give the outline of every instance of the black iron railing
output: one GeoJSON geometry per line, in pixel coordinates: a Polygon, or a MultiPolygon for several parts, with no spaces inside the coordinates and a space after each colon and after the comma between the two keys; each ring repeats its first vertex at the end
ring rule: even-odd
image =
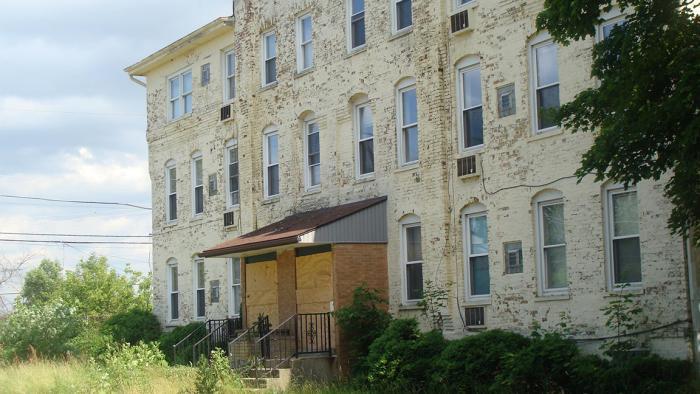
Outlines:
{"type": "Polygon", "coordinates": [[[296,315],[296,355],[322,353],[328,353],[331,355],[331,313],[311,313],[309,314],[300,314],[296,315]]]}
{"type": "Polygon", "coordinates": [[[236,332],[242,329],[242,321],[239,317],[226,319],[210,320],[206,322],[207,334],[192,345],[192,360],[195,364],[203,354],[208,356],[213,349],[222,349],[227,356],[229,353],[229,341],[236,337],[236,332]]]}
{"type": "Polygon", "coordinates": [[[187,364],[192,362],[190,348],[191,350],[192,345],[198,341],[207,334],[208,331],[206,323],[198,326],[181,340],[173,346],[172,353],[173,358],[172,361],[175,364],[187,364]]]}

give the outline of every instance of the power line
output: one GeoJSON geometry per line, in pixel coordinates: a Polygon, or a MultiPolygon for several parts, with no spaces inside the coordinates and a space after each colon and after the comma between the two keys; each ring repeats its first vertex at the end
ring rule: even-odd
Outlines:
{"type": "Polygon", "coordinates": [[[63,114],[88,115],[103,116],[124,116],[145,117],[145,114],[127,113],[120,113],[98,112],[83,112],[69,111],[47,110],[23,108],[10,108],[6,107],[4,108],[0,108],[0,112],[9,112],[13,111],[22,112],[52,113],[63,114]]]}
{"type": "Polygon", "coordinates": [[[37,233],[15,232],[0,232],[1,235],[15,235],[38,236],[48,236],[71,237],[82,237],[109,238],[150,238],[152,235],[109,235],[87,234],[71,234],[49,233],[37,233]]]}
{"type": "Polygon", "coordinates": [[[59,202],[70,203],[85,204],[108,205],[125,206],[139,209],[148,210],[152,208],[128,203],[112,202],[96,201],[72,200],[67,200],[46,198],[38,197],[22,196],[14,195],[0,194],[0,197],[7,198],[35,200],[51,202],[59,202]]]}
{"type": "Polygon", "coordinates": [[[63,244],[115,244],[138,245],[151,245],[151,242],[122,241],[76,241],[54,240],[38,240],[16,239],[0,239],[0,242],[6,242],[29,243],[40,243],[63,244]]]}

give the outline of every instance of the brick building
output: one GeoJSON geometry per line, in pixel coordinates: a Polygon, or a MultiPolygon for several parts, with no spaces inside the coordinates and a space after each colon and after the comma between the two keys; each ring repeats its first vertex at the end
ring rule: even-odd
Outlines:
{"type": "Polygon", "coordinates": [[[589,75],[592,45],[625,19],[619,12],[609,12],[595,37],[563,47],[534,25],[544,1],[446,0],[346,0],[262,1],[238,0],[234,16],[217,19],[126,69],[131,76],[147,78],[149,163],[153,190],[154,306],[164,326],[243,315],[249,326],[257,314],[269,314],[273,327],[296,313],[328,312],[348,302],[353,287],[365,281],[387,292],[391,312],[397,317],[422,317],[416,304],[428,282],[448,289],[450,296],[443,314],[445,335],[457,338],[483,328],[503,328],[527,334],[535,324],[551,330],[565,318],[581,345],[593,351],[608,334],[601,310],[625,282],[644,310],[642,343],[664,356],[692,358],[691,303],[695,287],[689,279],[688,262],[694,255],[683,239],[671,235],[665,226],[672,205],[663,196],[663,181],[641,183],[629,189],[587,177],[579,183],[572,175],[593,137],[557,127],[547,111],[597,83],[589,75]],[[300,216],[308,226],[294,226],[300,216]]]}

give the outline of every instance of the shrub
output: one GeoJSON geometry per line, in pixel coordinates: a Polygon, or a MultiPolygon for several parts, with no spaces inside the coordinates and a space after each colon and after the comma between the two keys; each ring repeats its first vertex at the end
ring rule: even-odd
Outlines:
{"type": "Polygon", "coordinates": [[[432,375],[440,355],[445,347],[446,342],[439,331],[432,331],[425,333],[419,332],[417,320],[412,319],[393,320],[384,333],[371,344],[366,360],[367,380],[376,389],[386,390],[417,391],[425,391],[430,385],[432,375]]]}
{"type": "Polygon", "coordinates": [[[111,347],[115,345],[112,335],[104,334],[98,329],[94,328],[89,328],[82,331],[80,334],[73,338],[68,343],[68,347],[75,353],[87,357],[97,357],[108,351],[111,347]]]}
{"type": "Polygon", "coordinates": [[[386,300],[384,300],[376,289],[368,289],[364,284],[354,290],[352,304],[339,309],[335,313],[336,321],[340,327],[343,338],[347,338],[350,345],[351,358],[360,359],[355,362],[360,364],[367,355],[369,348],[373,341],[379,337],[389,324],[391,317],[389,313],[385,310],[386,300]]]}
{"type": "Polygon", "coordinates": [[[664,359],[656,355],[648,355],[637,357],[631,357],[622,362],[605,362],[597,377],[594,392],[601,393],[607,392],[662,393],[678,393],[691,392],[690,387],[692,375],[692,365],[689,361],[664,359]]]}
{"type": "Polygon", "coordinates": [[[54,357],[65,354],[70,348],[69,341],[82,332],[84,325],[82,320],[75,313],[74,309],[68,307],[59,301],[43,305],[27,305],[18,303],[12,313],[0,323],[0,347],[5,358],[9,360],[15,358],[26,359],[34,353],[44,357],[54,357]]]}
{"type": "Polygon", "coordinates": [[[209,360],[205,357],[200,357],[197,366],[197,373],[195,383],[196,392],[199,394],[213,394],[235,389],[242,390],[243,386],[241,382],[235,378],[230,368],[229,361],[224,352],[220,349],[216,349],[211,352],[211,357],[209,360]]]}
{"type": "Polygon", "coordinates": [[[192,337],[193,342],[202,338],[205,334],[205,330],[204,323],[200,322],[195,322],[174,328],[171,332],[164,332],[161,336],[159,341],[161,351],[166,355],[166,359],[172,364],[189,364],[192,360],[192,355],[190,351],[180,355],[175,360],[173,353],[173,346],[189,335],[191,333],[197,331],[197,333],[192,337]]]}
{"type": "Polygon", "coordinates": [[[150,370],[165,368],[167,364],[164,355],[155,343],[140,343],[135,345],[121,344],[111,348],[96,360],[95,369],[98,375],[98,383],[102,391],[110,392],[119,391],[131,391],[135,388],[148,388],[150,370]]]}
{"type": "Polygon", "coordinates": [[[161,334],[161,329],[160,324],[156,316],[148,311],[135,309],[125,312],[116,314],[109,318],[104,324],[102,329],[102,333],[111,336],[115,341],[134,345],[140,341],[147,342],[157,341],[161,334]]]}
{"type": "Polygon", "coordinates": [[[504,368],[496,378],[500,386],[512,392],[539,392],[543,393],[560,392],[566,388],[572,386],[572,369],[574,360],[579,354],[579,349],[573,341],[565,339],[560,335],[555,333],[548,333],[540,337],[533,338],[528,346],[505,358],[504,368]]]}
{"type": "Polygon", "coordinates": [[[441,385],[449,385],[455,390],[462,392],[485,392],[493,383],[497,375],[503,370],[505,359],[514,353],[519,351],[528,346],[529,340],[521,335],[500,330],[490,330],[450,342],[442,352],[435,378],[441,385]]]}

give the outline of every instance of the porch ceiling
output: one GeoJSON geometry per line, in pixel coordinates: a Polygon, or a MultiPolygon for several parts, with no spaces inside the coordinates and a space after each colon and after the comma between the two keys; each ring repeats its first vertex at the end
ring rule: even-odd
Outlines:
{"type": "Polygon", "coordinates": [[[200,257],[221,257],[227,255],[280,246],[299,243],[386,243],[386,197],[379,197],[356,202],[294,214],[274,223],[207,249],[200,253],[200,257]]]}

